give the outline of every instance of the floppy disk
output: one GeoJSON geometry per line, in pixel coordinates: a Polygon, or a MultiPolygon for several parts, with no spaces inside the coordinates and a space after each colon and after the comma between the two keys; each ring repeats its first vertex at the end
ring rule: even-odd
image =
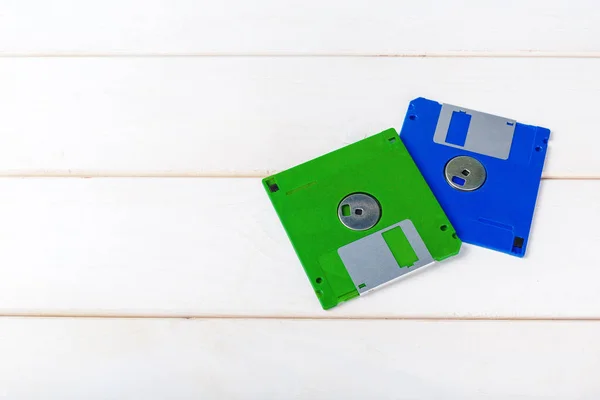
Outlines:
{"type": "Polygon", "coordinates": [[[421,97],[410,102],[400,136],[428,184],[456,229],[458,236],[466,243],[470,243],[521,257],[525,254],[550,133],[548,129],[519,123],[513,120],[447,104],[441,104],[421,97]]]}
{"type": "Polygon", "coordinates": [[[419,268],[458,253],[461,243],[448,219],[393,128],[290,169],[264,179],[263,184],[323,308],[328,310],[341,302],[358,296],[419,268]]]}

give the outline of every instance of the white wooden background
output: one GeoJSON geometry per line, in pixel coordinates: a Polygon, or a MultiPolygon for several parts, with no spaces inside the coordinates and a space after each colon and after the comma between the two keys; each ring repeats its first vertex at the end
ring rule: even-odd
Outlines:
{"type": "Polygon", "coordinates": [[[598,103],[600,92],[600,5],[595,0],[418,0],[253,0],[198,1],[136,0],[77,1],[0,0],[0,398],[21,399],[174,399],[508,399],[597,399],[600,395],[600,151],[598,103]],[[549,127],[553,132],[527,257],[522,260],[465,244],[458,257],[328,312],[322,311],[261,186],[260,178],[391,127],[400,128],[408,101],[420,95],[549,127]]]}

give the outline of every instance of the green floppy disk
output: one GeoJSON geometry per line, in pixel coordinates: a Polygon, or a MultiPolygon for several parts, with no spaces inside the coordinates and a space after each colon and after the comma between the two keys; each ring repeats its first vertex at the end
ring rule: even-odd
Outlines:
{"type": "Polygon", "coordinates": [[[342,302],[360,295],[424,266],[457,254],[461,244],[453,228],[394,129],[388,130],[264,179],[263,184],[320,301],[323,308],[328,309],[342,302]]]}

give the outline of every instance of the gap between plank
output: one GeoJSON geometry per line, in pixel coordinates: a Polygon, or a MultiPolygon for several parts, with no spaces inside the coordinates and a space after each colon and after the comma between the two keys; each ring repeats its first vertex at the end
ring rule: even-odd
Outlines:
{"type": "MultiPolygon", "coordinates": [[[[145,173],[141,172],[129,173],[105,172],[87,172],[83,171],[71,172],[50,171],[46,172],[4,172],[0,171],[0,178],[15,178],[19,179],[38,178],[68,178],[81,179],[104,178],[148,178],[157,179],[164,178],[168,179],[177,178],[210,178],[221,179],[225,178],[246,179],[261,179],[276,173],[280,171],[272,171],[264,173],[203,173],[199,172],[177,173],[171,173],[167,172],[161,173],[145,173]]],[[[551,176],[549,177],[542,177],[543,180],[600,180],[600,176],[551,176]]]]}
{"type": "Polygon", "coordinates": [[[67,313],[63,314],[41,313],[0,313],[0,318],[44,318],[67,319],[77,318],[92,319],[183,319],[216,320],[222,319],[229,320],[287,320],[310,321],[472,321],[497,321],[530,322],[534,321],[551,322],[600,322],[600,317],[438,317],[416,316],[411,317],[359,316],[354,317],[340,316],[271,316],[249,315],[245,316],[235,315],[191,315],[155,314],[151,315],[137,314],[71,314],[67,313]]]}
{"type": "Polygon", "coordinates": [[[0,52],[0,58],[182,58],[235,57],[244,58],[248,57],[267,58],[283,57],[288,58],[376,58],[380,57],[385,58],[591,58],[600,58],[600,52],[558,52],[530,51],[525,50],[513,52],[496,52],[462,51],[431,53],[401,53],[397,54],[357,53],[282,53],[275,52],[271,53],[177,53],[112,53],[108,52],[72,53],[68,52],[48,53],[26,53],[0,52]]]}

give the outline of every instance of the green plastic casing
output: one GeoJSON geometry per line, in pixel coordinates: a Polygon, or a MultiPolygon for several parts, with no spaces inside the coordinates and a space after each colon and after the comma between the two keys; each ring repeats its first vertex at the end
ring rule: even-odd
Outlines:
{"type": "MultiPolygon", "coordinates": [[[[390,129],[302,164],[263,179],[263,184],[323,308],[328,310],[343,301],[360,296],[338,253],[338,248],[406,219],[411,220],[434,259],[439,261],[458,253],[461,245],[451,224],[394,129],[390,129]],[[338,207],[343,199],[351,193],[366,193],[376,198],[381,205],[381,216],[376,225],[367,230],[360,231],[352,230],[343,225],[338,216],[338,207]]],[[[390,245],[393,254],[395,249],[390,245]]]]}

